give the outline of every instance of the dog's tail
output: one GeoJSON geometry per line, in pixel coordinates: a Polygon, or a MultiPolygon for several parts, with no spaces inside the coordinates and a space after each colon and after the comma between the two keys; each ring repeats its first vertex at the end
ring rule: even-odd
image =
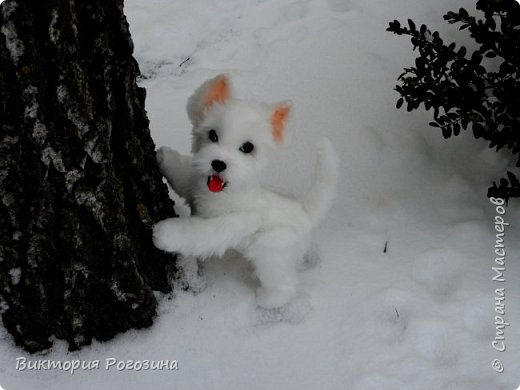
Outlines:
{"type": "Polygon", "coordinates": [[[311,188],[305,196],[303,202],[303,208],[309,215],[314,225],[316,225],[322,220],[332,204],[336,194],[336,190],[338,179],[339,160],[336,152],[330,140],[326,138],[322,138],[318,145],[318,156],[311,188]]]}

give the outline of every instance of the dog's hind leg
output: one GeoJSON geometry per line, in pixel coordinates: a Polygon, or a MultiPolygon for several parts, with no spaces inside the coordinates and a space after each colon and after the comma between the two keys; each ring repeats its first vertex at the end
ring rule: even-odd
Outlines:
{"type": "Polygon", "coordinates": [[[321,257],[319,248],[317,244],[312,241],[301,259],[299,259],[297,266],[298,271],[305,271],[316,267],[321,261],[321,257]]]}
{"type": "Polygon", "coordinates": [[[254,260],[255,273],[261,283],[256,292],[258,305],[266,309],[276,308],[284,305],[290,301],[296,295],[298,285],[295,264],[295,259],[292,258],[292,254],[270,253],[266,253],[265,257],[254,260]]]}

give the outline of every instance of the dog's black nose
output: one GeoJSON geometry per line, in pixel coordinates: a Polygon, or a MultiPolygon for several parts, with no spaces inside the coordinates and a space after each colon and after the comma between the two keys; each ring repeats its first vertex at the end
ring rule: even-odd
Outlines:
{"type": "Polygon", "coordinates": [[[223,161],[219,160],[213,160],[211,164],[212,167],[215,171],[219,173],[223,171],[227,168],[226,164],[223,161]]]}

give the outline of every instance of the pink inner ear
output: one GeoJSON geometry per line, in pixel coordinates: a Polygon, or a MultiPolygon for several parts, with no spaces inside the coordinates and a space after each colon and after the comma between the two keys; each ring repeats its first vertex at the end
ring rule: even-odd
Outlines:
{"type": "Polygon", "coordinates": [[[290,110],[290,106],[283,105],[276,108],[271,117],[271,123],[273,130],[272,132],[275,142],[279,143],[283,143],[284,139],[284,134],[285,126],[290,110]]]}
{"type": "Polygon", "coordinates": [[[206,109],[216,103],[224,103],[229,99],[230,95],[230,91],[229,84],[227,78],[223,77],[216,80],[211,86],[204,97],[203,105],[206,109]]]}

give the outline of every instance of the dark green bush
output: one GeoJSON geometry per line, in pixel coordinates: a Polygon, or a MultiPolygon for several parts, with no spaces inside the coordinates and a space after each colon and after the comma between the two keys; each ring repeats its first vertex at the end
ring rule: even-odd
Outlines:
{"type": "MultiPolygon", "coordinates": [[[[498,150],[505,147],[517,158],[516,168],[520,166],[520,4],[515,0],[478,0],[475,7],[483,13],[482,18],[471,16],[463,7],[457,12],[449,12],[443,17],[451,24],[460,24],[460,30],[467,29],[478,48],[471,53],[463,46],[457,47],[456,43],[445,44],[437,32],[432,32],[423,24],[418,29],[412,20],[408,19],[408,26],[404,27],[396,20],[390,23],[387,30],[396,34],[410,36],[414,51],[418,49],[420,55],[415,61],[415,66],[405,69],[398,79],[400,83],[395,89],[401,96],[397,102],[398,109],[406,102],[408,112],[417,109],[422,103],[427,110],[433,110],[433,120],[429,125],[440,129],[446,139],[470,127],[475,138],[482,138],[489,143],[489,147],[498,150]]],[[[507,199],[520,196],[520,182],[514,173],[507,171],[507,178],[503,178],[488,189],[488,196],[499,197],[507,199]]]]}

